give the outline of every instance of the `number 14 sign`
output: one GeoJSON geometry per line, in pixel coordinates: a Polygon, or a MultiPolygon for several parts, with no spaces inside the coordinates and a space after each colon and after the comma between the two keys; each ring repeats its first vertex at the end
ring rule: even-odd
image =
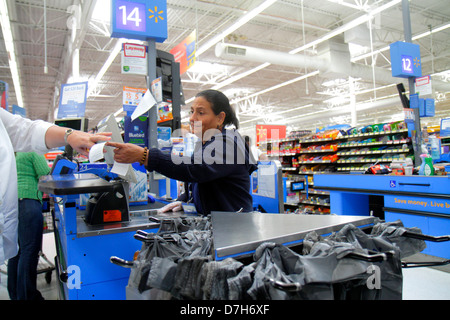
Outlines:
{"type": "Polygon", "coordinates": [[[167,38],[167,0],[111,0],[111,37],[120,38],[134,39],[146,41],[146,40],[153,39],[158,42],[164,42],[167,38]]]}

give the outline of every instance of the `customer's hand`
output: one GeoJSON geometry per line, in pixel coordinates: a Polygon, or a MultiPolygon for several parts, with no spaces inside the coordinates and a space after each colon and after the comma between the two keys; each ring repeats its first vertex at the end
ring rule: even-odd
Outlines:
{"type": "Polygon", "coordinates": [[[174,212],[181,211],[183,210],[182,203],[181,201],[176,201],[168,204],[161,208],[157,209],[157,214],[161,214],[169,212],[169,211],[174,212]]]}
{"type": "Polygon", "coordinates": [[[106,142],[106,146],[114,147],[114,160],[120,163],[130,163],[139,162],[142,160],[144,153],[144,148],[134,144],[126,143],[106,142]]]}
{"type": "Polygon", "coordinates": [[[82,155],[89,156],[89,149],[93,147],[97,142],[108,141],[112,138],[111,137],[112,133],[106,132],[102,133],[92,134],[81,131],[75,131],[67,137],[67,141],[70,146],[76,151],[82,155]]]}

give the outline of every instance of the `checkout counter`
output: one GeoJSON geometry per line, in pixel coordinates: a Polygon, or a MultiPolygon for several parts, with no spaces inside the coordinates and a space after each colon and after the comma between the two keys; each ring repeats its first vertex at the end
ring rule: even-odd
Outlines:
{"type": "MultiPolygon", "coordinates": [[[[401,220],[405,227],[419,227],[424,234],[438,236],[449,233],[450,227],[450,176],[409,176],[350,174],[314,174],[315,189],[330,191],[330,197],[331,213],[338,215],[353,215],[366,216],[370,215],[369,204],[369,197],[373,195],[382,197],[384,201],[383,209],[385,221],[401,220]]],[[[423,253],[439,257],[450,258],[450,243],[442,243],[430,242],[423,253]]]]}
{"type": "MultiPolygon", "coordinates": [[[[157,215],[157,210],[167,204],[159,201],[143,206],[137,206],[129,209],[123,181],[115,180],[108,181],[90,173],[77,173],[46,176],[40,179],[39,189],[53,197],[55,201],[53,216],[56,248],[56,268],[60,281],[60,298],[70,300],[126,300],[126,289],[130,275],[130,270],[112,262],[111,257],[120,257],[125,261],[133,261],[136,252],[142,249],[142,242],[136,240],[135,235],[142,231],[148,233],[158,233],[163,220],[191,215],[182,211],[171,213],[165,216],[157,215]],[[80,194],[92,194],[85,210],[80,209],[79,202],[80,194]]],[[[367,216],[326,216],[294,215],[254,212],[250,213],[214,212],[211,219],[215,258],[218,261],[231,257],[236,258],[250,257],[261,243],[269,241],[289,246],[301,244],[305,235],[314,230],[321,235],[327,235],[342,228],[345,224],[351,223],[360,228],[372,227],[376,218],[367,216]]]]}
{"type": "MultiPolygon", "coordinates": [[[[90,173],[51,175],[41,178],[39,185],[39,190],[52,196],[55,203],[53,215],[55,243],[57,255],[55,259],[56,269],[60,282],[60,298],[71,300],[116,300],[125,299],[125,288],[129,278],[130,270],[111,263],[110,258],[116,255],[120,255],[132,261],[135,252],[141,249],[141,242],[134,240],[135,231],[158,232],[160,224],[157,219],[152,219],[158,208],[162,207],[167,203],[157,202],[144,206],[137,206],[129,210],[127,193],[127,184],[122,181],[108,181],[90,173]],[[97,194],[99,196],[90,198],[85,210],[80,210],[79,202],[80,194],[97,194]]],[[[170,215],[175,217],[184,213],[178,212],[170,215]]]]}

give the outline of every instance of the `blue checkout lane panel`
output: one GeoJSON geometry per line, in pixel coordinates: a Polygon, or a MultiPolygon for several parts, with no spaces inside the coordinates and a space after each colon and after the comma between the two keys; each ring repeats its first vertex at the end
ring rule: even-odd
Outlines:
{"type": "MultiPolygon", "coordinates": [[[[385,221],[392,221],[401,220],[406,227],[416,227],[420,228],[423,234],[434,236],[450,235],[450,199],[395,195],[390,196],[385,196],[385,208],[392,208],[385,211],[385,221]]],[[[427,247],[422,253],[440,257],[450,259],[450,242],[437,242],[426,241],[427,247]]]]}
{"type": "MultiPolygon", "coordinates": [[[[399,220],[401,220],[405,227],[409,228],[412,227],[417,227],[421,230],[423,234],[434,236],[441,236],[450,234],[450,217],[446,218],[420,215],[403,213],[386,211],[385,214],[385,220],[389,222],[399,220]]],[[[450,259],[450,242],[436,242],[426,241],[427,246],[422,252],[422,253],[447,259],[450,259]]]]}
{"type": "Polygon", "coordinates": [[[431,177],[423,176],[406,176],[358,174],[316,174],[314,177],[314,184],[316,189],[320,189],[320,187],[327,187],[339,189],[347,189],[353,192],[357,192],[357,189],[371,191],[376,195],[378,191],[389,192],[399,192],[424,193],[431,194],[446,194],[450,196],[450,176],[435,176],[431,177]]]}
{"type": "MultiPolygon", "coordinates": [[[[142,249],[143,243],[133,237],[137,231],[128,231],[86,236],[80,237],[77,232],[76,211],[75,201],[79,196],[69,196],[64,203],[64,214],[60,211],[60,206],[55,206],[55,223],[58,240],[56,242],[61,269],[68,272],[68,279],[66,283],[61,282],[61,290],[64,294],[64,298],[68,300],[126,300],[126,288],[129,278],[131,269],[114,264],[109,260],[114,255],[126,260],[132,261],[135,252],[142,249]]],[[[104,225],[105,231],[109,228],[115,229],[115,224],[104,225]]],[[[156,233],[158,229],[142,229],[150,233],[156,233]]]]}

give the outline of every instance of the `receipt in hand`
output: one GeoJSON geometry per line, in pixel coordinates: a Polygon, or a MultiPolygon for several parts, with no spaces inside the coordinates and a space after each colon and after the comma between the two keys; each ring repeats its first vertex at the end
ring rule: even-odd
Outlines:
{"type": "Polygon", "coordinates": [[[93,163],[100,160],[104,158],[104,147],[106,143],[107,142],[102,142],[104,143],[100,143],[96,144],[90,149],[89,154],[89,162],[92,163],[93,163]]]}

